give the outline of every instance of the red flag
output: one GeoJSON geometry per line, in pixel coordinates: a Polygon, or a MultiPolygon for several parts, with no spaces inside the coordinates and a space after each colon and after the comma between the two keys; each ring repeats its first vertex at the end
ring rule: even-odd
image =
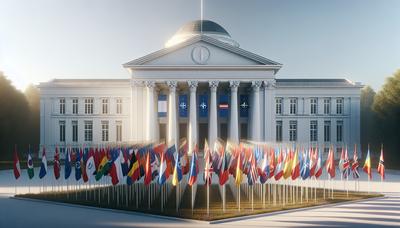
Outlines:
{"type": "Polygon", "coordinates": [[[13,168],[15,179],[18,179],[19,178],[21,173],[20,164],[17,151],[16,147],[15,145],[14,158],[14,163],[13,168]]]}
{"type": "Polygon", "coordinates": [[[147,186],[151,183],[152,179],[152,173],[150,161],[150,152],[148,152],[146,158],[145,169],[145,173],[144,184],[147,186]]]}
{"type": "Polygon", "coordinates": [[[330,149],[329,152],[328,157],[326,163],[326,168],[329,175],[331,179],[335,177],[335,171],[334,154],[333,149],[330,149]]]}
{"type": "Polygon", "coordinates": [[[55,149],[54,162],[54,166],[53,164],[54,171],[54,175],[56,180],[58,180],[60,176],[60,168],[59,153],[57,145],[55,149]]]}
{"type": "Polygon", "coordinates": [[[81,158],[80,163],[82,175],[82,178],[85,184],[88,180],[88,177],[86,171],[86,165],[84,157],[84,153],[81,147],[80,152],[80,160],[81,158]]]}
{"type": "Polygon", "coordinates": [[[385,176],[385,172],[384,159],[383,149],[383,145],[382,144],[381,151],[378,167],[377,170],[381,177],[381,180],[384,180],[385,176]]]}

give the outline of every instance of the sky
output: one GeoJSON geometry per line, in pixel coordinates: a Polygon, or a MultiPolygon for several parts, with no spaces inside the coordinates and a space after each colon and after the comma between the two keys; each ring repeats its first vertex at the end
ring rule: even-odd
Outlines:
{"type": "MultiPolygon", "coordinates": [[[[0,69],[18,89],[22,90],[31,83],[36,84],[56,78],[129,78],[128,72],[121,66],[124,63],[163,48],[166,41],[185,23],[200,18],[200,0],[30,0],[0,0],[0,69]]],[[[296,1],[292,0],[204,0],[204,19],[212,20],[222,25],[239,44],[242,48],[283,64],[282,68],[275,77],[280,78],[345,78],[372,86],[376,91],[380,88],[387,77],[392,75],[400,66],[400,0],[333,0],[329,1],[309,0],[296,1]]]]}

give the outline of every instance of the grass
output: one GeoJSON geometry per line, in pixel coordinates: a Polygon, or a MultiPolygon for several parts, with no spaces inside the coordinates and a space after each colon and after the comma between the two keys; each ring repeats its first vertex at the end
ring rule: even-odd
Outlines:
{"type": "Polygon", "coordinates": [[[315,191],[310,189],[303,188],[303,198],[301,203],[301,187],[287,187],[280,185],[266,185],[265,204],[263,202],[261,191],[262,186],[258,185],[254,186],[253,195],[253,205],[251,202],[251,189],[244,185],[241,186],[240,203],[240,211],[234,197],[234,193],[226,186],[226,205],[224,213],[218,186],[213,184],[210,188],[210,213],[207,215],[206,202],[206,187],[199,184],[193,211],[191,208],[191,188],[187,187],[185,191],[181,192],[182,198],[178,212],[176,210],[176,188],[171,186],[165,186],[163,191],[168,192],[168,198],[164,204],[163,211],[161,208],[160,187],[156,184],[146,188],[140,184],[135,184],[131,186],[99,187],[89,189],[71,190],[67,192],[48,192],[37,194],[31,194],[17,195],[17,197],[29,198],[67,203],[129,211],[134,211],[160,215],[208,221],[230,218],[234,217],[266,213],[299,208],[363,199],[382,196],[378,194],[370,194],[355,192],[351,192],[347,195],[346,191],[334,191],[333,198],[328,197],[328,190],[325,191],[325,199],[323,189],[317,189],[315,198],[315,191]],[[275,188],[282,194],[276,194],[276,202],[273,201],[274,196],[272,193],[275,188]],[[287,195],[284,204],[283,199],[283,188],[287,195]],[[149,206],[149,196],[152,199],[149,206]],[[308,199],[305,197],[308,192],[308,199]]]}

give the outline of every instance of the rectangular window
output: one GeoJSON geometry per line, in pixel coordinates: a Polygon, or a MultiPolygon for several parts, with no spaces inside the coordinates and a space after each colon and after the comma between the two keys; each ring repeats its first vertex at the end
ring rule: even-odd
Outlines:
{"type": "Polygon", "coordinates": [[[343,98],[337,98],[336,101],[336,114],[343,114],[343,98]]]}
{"type": "Polygon", "coordinates": [[[76,98],[75,97],[72,101],[72,110],[73,114],[78,114],[78,99],[76,98]]]}
{"type": "Polygon", "coordinates": [[[291,98],[290,101],[290,114],[296,114],[297,112],[297,98],[291,98]]]}
{"type": "Polygon", "coordinates": [[[59,113],[61,114],[65,114],[65,98],[60,98],[59,101],[59,113]]]}
{"type": "Polygon", "coordinates": [[[108,100],[107,98],[103,98],[102,101],[102,114],[108,114],[108,100]]]}
{"type": "Polygon", "coordinates": [[[101,122],[102,126],[102,140],[103,142],[107,142],[109,139],[109,122],[107,121],[103,121],[101,122]]]}
{"type": "Polygon", "coordinates": [[[317,114],[317,109],[318,111],[317,106],[317,98],[311,98],[310,101],[310,114],[317,114]]]}
{"type": "Polygon", "coordinates": [[[342,142],[343,140],[343,121],[337,121],[336,131],[337,135],[336,134],[337,138],[337,142],[342,142]]]}
{"type": "Polygon", "coordinates": [[[324,140],[325,142],[329,142],[331,141],[330,137],[331,129],[331,121],[324,121],[324,140]]]}
{"type": "Polygon", "coordinates": [[[122,140],[122,121],[116,121],[116,140],[117,142],[121,142],[122,140]]]}
{"type": "Polygon", "coordinates": [[[284,99],[280,98],[276,98],[276,114],[282,114],[282,100],[284,99]]]}
{"type": "Polygon", "coordinates": [[[94,99],[92,98],[86,98],[85,101],[85,114],[93,114],[93,105],[94,101],[93,103],[94,99]]]}
{"type": "Polygon", "coordinates": [[[116,101],[116,109],[117,107],[116,113],[118,114],[122,114],[122,98],[118,98],[116,101]]]}
{"type": "Polygon", "coordinates": [[[282,121],[276,121],[276,140],[277,142],[281,142],[282,140],[282,121]]]}
{"type": "Polygon", "coordinates": [[[292,141],[297,141],[297,121],[290,121],[289,124],[289,140],[292,141]]]}
{"type": "Polygon", "coordinates": [[[93,122],[91,121],[85,121],[84,124],[84,135],[85,141],[89,142],[93,141],[93,122]]]}
{"type": "Polygon", "coordinates": [[[77,142],[78,140],[78,121],[72,121],[72,140],[73,142],[77,142]]]}
{"type": "Polygon", "coordinates": [[[60,142],[65,142],[65,121],[59,121],[59,131],[60,129],[59,136],[60,142]]]}
{"type": "Polygon", "coordinates": [[[324,114],[326,115],[330,114],[330,100],[329,98],[325,98],[324,101],[324,114]]]}
{"type": "Polygon", "coordinates": [[[311,122],[310,120],[310,141],[313,142],[318,141],[318,127],[317,122],[316,120],[312,120],[311,122]]]}

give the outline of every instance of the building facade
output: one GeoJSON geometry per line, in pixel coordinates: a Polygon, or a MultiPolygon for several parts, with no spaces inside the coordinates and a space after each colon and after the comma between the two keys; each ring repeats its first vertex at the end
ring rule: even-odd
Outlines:
{"type": "Polygon", "coordinates": [[[124,64],[132,77],[125,79],[57,79],[40,84],[41,98],[40,132],[41,144],[52,151],[57,144],[63,152],[65,147],[73,147],[97,145],[164,141],[169,144],[178,143],[181,138],[188,138],[190,150],[197,144],[202,149],[206,138],[210,145],[219,138],[237,143],[241,140],[290,144],[295,143],[304,146],[317,146],[326,152],[330,145],[339,151],[346,145],[360,145],[360,83],[354,83],[346,79],[281,79],[274,77],[283,65],[242,49],[226,30],[215,22],[205,20],[191,22],[185,25],[168,41],[163,49],[124,64]]]}

